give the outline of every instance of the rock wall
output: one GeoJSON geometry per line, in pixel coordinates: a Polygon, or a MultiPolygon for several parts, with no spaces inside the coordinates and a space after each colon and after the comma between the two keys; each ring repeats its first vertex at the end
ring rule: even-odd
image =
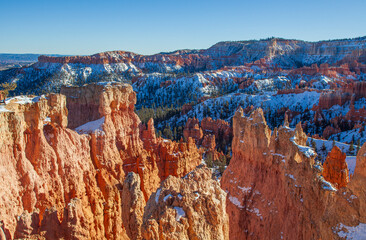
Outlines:
{"type": "Polygon", "coordinates": [[[220,187],[218,182],[212,179],[212,171],[204,167],[200,167],[183,178],[169,177],[163,182],[155,194],[153,194],[147,203],[146,210],[143,217],[142,234],[144,239],[208,239],[206,240],[215,239],[219,240],[229,239],[229,220],[226,211],[226,194],[220,187]]]}
{"type": "Polygon", "coordinates": [[[365,98],[366,96],[366,82],[351,82],[351,83],[347,85],[343,88],[341,88],[336,91],[332,92],[328,92],[322,93],[319,99],[319,104],[313,109],[328,109],[335,105],[339,105],[340,106],[344,105],[347,101],[353,102],[361,98],[365,98]]]}
{"type": "Polygon", "coordinates": [[[46,56],[42,55],[38,57],[38,62],[43,63],[75,64],[84,64],[88,65],[93,64],[108,64],[119,63],[132,64],[139,67],[143,69],[154,68],[154,66],[147,66],[156,64],[155,67],[161,65],[169,65],[185,67],[189,69],[200,69],[204,68],[209,62],[210,58],[209,56],[199,55],[195,53],[188,54],[181,52],[183,54],[158,54],[146,56],[124,51],[111,51],[109,52],[104,52],[88,56],[66,56],[60,57],[46,56]]]}
{"type": "Polygon", "coordinates": [[[227,193],[227,211],[229,215],[230,227],[230,239],[339,239],[337,227],[341,223],[348,226],[354,226],[366,220],[365,211],[359,207],[365,205],[365,197],[364,178],[360,176],[359,181],[353,180],[344,188],[338,189],[321,176],[322,168],[313,162],[316,155],[312,149],[305,146],[307,137],[303,132],[300,123],[293,129],[283,126],[272,131],[268,127],[261,109],[255,111],[248,117],[244,117],[242,108],[233,117],[233,127],[234,137],[232,146],[233,156],[228,167],[225,171],[221,183],[222,187],[227,193]]]}
{"type": "Polygon", "coordinates": [[[213,160],[219,160],[220,156],[223,156],[223,153],[217,151],[216,147],[221,147],[221,150],[227,147],[231,143],[232,139],[232,129],[229,123],[225,121],[220,119],[214,120],[210,117],[202,119],[201,124],[198,119],[194,118],[193,119],[189,118],[186,123],[183,132],[185,139],[191,138],[194,139],[197,146],[203,147],[207,153],[213,154],[213,160]]]}
{"type": "Polygon", "coordinates": [[[136,97],[131,86],[120,84],[109,84],[107,85],[89,85],[78,89],[72,88],[62,90],[67,96],[59,94],[51,94],[47,96],[15,100],[5,106],[0,113],[1,124],[0,129],[0,163],[2,167],[0,174],[0,210],[1,232],[7,239],[32,237],[52,239],[133,239],[140,233],[134,227],[138,225],[144,203],[168,175],[183,176],[195,168],[201,161],[201,154],[191,139],[188,143],[178,143],[160,139],[150,148],[145,149],[149,142],[143,142],[140,130],[140,120],[134,112],[136,97]],[[126,173],[131,171],[139,174],[125,178],[126,173]],[[74,130],[68,129],[68,113],[71,126],[78,127],[74,130]],[[67,109],[66,99],[72,99],[69,111],[67,109]],[[90,106],[88,110],[84,110],[84,106],[90,106]]]}

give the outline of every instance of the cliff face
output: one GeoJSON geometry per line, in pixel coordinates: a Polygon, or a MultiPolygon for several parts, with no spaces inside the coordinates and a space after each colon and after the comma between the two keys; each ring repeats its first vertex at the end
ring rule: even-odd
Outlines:
{"type": "Polygon", "coordinates": [[[341,88],[334,92],[322,93],[319,99],[319,101],[318,106],[314,108],[317,109],[328,109],[335,105],[343,106],[346,102],[351,101],[351,102],[366,97],[366,83],[364,82],[353,82],[341,88]]]}
{"type": "Polygon", "coordinates": [[[143,215],[146,204],[144,196],[141,190],[141,181],[139,175],[133,172],[129,172],[125,180],[123,185],[122,196],[123,201],[122,202],[122,213],[123,211],[122,220],[124,225],[126,229],[127,235],[132,239],[141,239],[141,228],[143,215]]]}
{"type": "Polygon", "coordinates": [[[159,139],[156,147],[145,149],[146,144],[141,139],[139,127],[140,121],[134,111],[136,96],[131,86],[120,84],[90,85],[77,89],[72,88],[62,90],[67,96],[56,94],[33,98],[19,98],[6,105],[0,113],[1,124],[0,129],[0,161],[2,168],[0,172],[1,188],[0,214],[2,223],[1,229],[7,238],[23,238],[36,235],[50,239],[127,239],[140,235],[132,229],[140,224],[138,211],[142,211],[144,203],[166,177],[171,174],[180,177],[194,169],[201,162],[201,155],[193,143],[177,143],[159,139]],[[134,177],[125,178],[126,173],[131,171],[137,173],[141,183],[134,177]],[[67,128],[69,115],[69,126],[79,126],[74,130],[67,128]],[[69,112],[66,107],[66,98],[70,103],[69,112]],[[132,202],[122,204],[123,200],[132,202]],[[136,212],[131,214],[131,209],[136,212]]]}
{"type": "Polygon", "coordinates": [[[227,204],[227,211],[229,215],[231,239],[332,239],[338,237],[336,227],[341,223],[348,226],[354,226],[365,221],[366,216],[359,206],[364,205],[365,191],[363,185],[352,180],[347,187],[338,190],[321,176],[321,168],[313,163],[316,155],[311,148],[305,146],[307,137],[303,132],[300,123],[293,129],[283,126],[272,132],[268,127],[264,118],[262,110],[256,110],[248,117],[244,117],[241,108],[233,117],[233,127],[234,137],[232,146],[233,156],[228,167],[225,171],[221,182],[222,188],[228,193],[227,204]]]}
{"type": "MultiPolygon", "coordinates": [[[[67,56],[63,57],[41,56],[37,60],[42,63],[54,63],[67,64],[71,63],[84,64],[99,64],[130,63],[145,68],[144,64],[148,65],[153,63],[179,65],[183,67],[189,67],[193,69],[212,69],[252,62],[258,61],[271,61],[285,67],[296,66],[296,62],[301,65],[309,65],[313,63],[321,64],[327,62],[334,64],[351,63],[355,61],[363,62],[365,58],[365,51],[366,41],[364,38],[348,40],[342,40],[311,42],[274,38],[265,40],[253,41],[220,42],[207,49],[201,50],[180,50],[170,53],[163,53],[146,56],[124,51],[118,51],[104,52],[89,56],[67,56]]],[[[341,71],[348,68],[343,67],[335,71],[341,71]]],[[[305,67],[304,71],[308,71],[305,67]]],[[[310,72],[317,71],[316,69],[310,72]]]]}
{"type": "Polygon", "coordinates": [[[154,193],[147,203],[146,210],[143,217],[142,235],[144,239],[225,239],[229,239],[229,221],[225,206],[226,194],[220,187],[218,182],[212,179],[212,171],[204,167],[200,167],[180,179],[170,175],[161,185],[155,194],[154,193]]]}
{"type": "MultiPolygon", "coordinates": [[[[87,232],[92,236],[103,238],[104,234],[113,234],[112,229],[105,230],[107,226],[103,219],[103,203],[108,202],[109,198],[103,196],[102,190],[107,184],[99,187],[95,176],[97,172],[91,160],[90,153],[89,136],[81,135],[67,128],[67,119],[66,98],[62,95],[49,95],[44,98],[35,98],[25,103],[11,103],[7,105],[9,110],[0,114],[2,124],[0,129],[2,138],[0,145],[2,166],[4,170],[1,174],[2,183],[1,210],[1,217],[3,222],[3,230],[8,238],[21,237],[26,233],[36,232],[42,228],[47,232],[46,236],[58,236],[63,234],[66,227],[71,223],[77,232],[87,232]],[[79,220],[72,224],[73,219],[67,216],[75,212],[74,217],[79,220]],[[72,199],[79,199],[71,205],[72,199]],[[16,218],[23,214],[24,218],[16,218]],[[84,219],[85,215],[92,216],[84,219]]],[[[118,222],[118,218],[111,217],[110,222],[118,222]]],[[[112,189],[112,193],[118,193],[117,189],[112,189]]]]}
{"type": "Polygon", "coordinates": [[[131,65],[136,66],[143,69],[148,69],[154,66],[149,66],[150,64],[163,67],[166,64],[174,66],[187,67],[194,69],[200,69],[204,68],[210,59],[208,56],[200,55],[196,53],[187,53],[189,54],[183,52],[175,54],[158,54],[146,56],[124,51],[112,51],[110,52],[105,52],[96,54],[89,56],[67,56],[61,57],[45,56],[43,55],[38,57],[38,62],[43,63],[75,64],[83,64],[87,65],[96,64],[106,64],[123,63],[131,65]]]}

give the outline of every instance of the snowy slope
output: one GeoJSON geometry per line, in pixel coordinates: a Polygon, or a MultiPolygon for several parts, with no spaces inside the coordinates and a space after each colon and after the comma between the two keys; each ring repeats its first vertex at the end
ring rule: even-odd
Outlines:
{"type": "Polygon", "coordinates": [[[175,121],[177,124],[184,123],[190,118],[197,117],[200,121],[205,117],[209,116],[215,119],[223,119],[230,121],[235,112],[239,106],[243,108],[254,106],[255,108],[262,107],[265,111],[274,112],[282,108],[289,108],[290,110],[302,112],[313,107],[319,100],[320,93],[314,92],[306,92],[298,94],[282,94],[278,95],[274,92],[267,92],[262,94],[254,95],[242,93],[233,93],[220,97],[207,100],[194,106],[192,110],[187,113],[187,114],[171,120],[172,124],[175,121]]]}

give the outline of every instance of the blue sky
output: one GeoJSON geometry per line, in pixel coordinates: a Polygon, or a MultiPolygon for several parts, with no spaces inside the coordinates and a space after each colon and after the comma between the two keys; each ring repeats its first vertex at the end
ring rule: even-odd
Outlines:
{"type": "Polygon", "coordinates": [[[40,53],[71,54],[91,54],[111,50],[125,50],[143,54],[149,54],[180,49],[196,49],[207,48],[219,41],[258,39],[272,36],[312,41],[339,38],[350,38],[366,35],[366,0],[316,0],[301,1],[291,0],[228,0],[224,1],[212,0],[193,1],[189,0],[182,1],[166,0],[134,0],[130,1],[120,0],[106,0],[102,1],[86,0],[51,0],[46,1],[36,0],[0,0],[0,53],[40,53]]]}

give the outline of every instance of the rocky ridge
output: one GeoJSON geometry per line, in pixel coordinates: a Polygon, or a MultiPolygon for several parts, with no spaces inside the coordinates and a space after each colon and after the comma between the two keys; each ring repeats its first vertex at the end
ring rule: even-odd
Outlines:
{"type": "Polygon", "coordinates": [[[0,118],[2,123],[0,130],[2,139],[0,146],[2,171],[0,172],[1,186],[0,216],[2,224],[1,229],[7,239],[32,237],[51,239],[127,239],[140,235],[134,231],[132,226],[138,225],[139,219],[138,209],[142,209],[143,203],[159,186],[161,181],[171,174],[181,178],[196,167],[201,161],[201,155],[194,144],[173,142],[162,139],[157,139],[157,146],[147,150],[141,137],[139,128],[140,122],[134,111],[136,96],[130,85],[110,84],[108,85],[91,85],[78,89],[63,90],[66,95],[52,94],[40,97],[16,98],[1,108],[0,118]],[[93,93],[83,95],[85,99],[80,99],[81,106],[77,106],[77,101],[73,101],[68,111],[66,100],[75,99],[77,91],[93,93]],[[80,110],[89,105],[90,119],[85,118],[80,110]],[[68,128],[68,113],[71,125],[86,123],[73,130],[68,128]],[[122,204],[123,197],[136,196],[136,202],[132,197],[131,202],[122,204]],[[141,178],[141,186],[137,188],[132,184],[141,178]],[[138,174],[126,177],[126,173],[132,171],[138,174]]]}
{"type": "MultiPolygon", "coordinates": [[[[272,131],[268,128],[261,109],[255,111],[248,117],[243,117],[243,112],[240,108],[233,118],[233,127],[234,137],[232,146],[233,156],[227,169],[224,173],[221,183],[223,189],[228,193],[227,204],[227,211],[229,215],[231,239],[335,239],[339,238],[339,225],[356,226],[366,221],[366,216],[362,207],[365,203],[365,199],[364,179],[360,173],[364,167],[362,163],[363,156],[359,153],[357,161],[356,172],[346,187],[338,189],[323,178],[321,167],[315,163],[316,153],[306,145],[307,136],[303,132],[299,123],[294,130],[285,125],[272,131]]],[[[331,176],[330,181],[334,182],[335,178],[331,176]]],[[[366,148],[365,144],[362,149],[366,148]]]]}
{"type": "Polygon", "coordinates": [[[229,221],[225,206],[226,194],[220,187],[218,182],[212,179],[212,171],[203,166],[188,174],[183,178],[178,178],[170,176],[163,182],[155,194],[149,199],[143,219],[142,232],[144,239],[221,239],[229,239],[229,221]]]}

